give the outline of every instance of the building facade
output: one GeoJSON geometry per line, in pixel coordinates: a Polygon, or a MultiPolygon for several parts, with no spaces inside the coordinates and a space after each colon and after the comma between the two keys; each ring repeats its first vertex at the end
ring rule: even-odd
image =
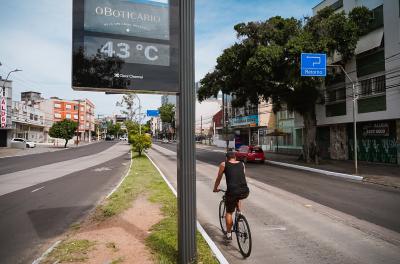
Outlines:
{"type": "Polygon", "coordinates": [[[33,142],[41,143],[46,142],[45,131],[47,122],[46,121],[45,113],[39,109],[26,105],[25,102],[13,101],[12,106],[12,123],[13,129],[12,133],[14,138],[23,138],[33,142]]]}
{"type": "MultiPolygon", "coordinates": [[[[46,118],[52,123],[61,121],[67,119],[78,122],[79,140],[82,141],[92,141],[92,134],[95,134],[95,105],[91,101],[87,99],[81,100],[66,100],[55,97],[51,97],[50,99],[44,99],[37,102],[39,109],[45,112],[46,118]]],[[[48,134],[48,131],[44,132],[48,134]]]]}
{"type": "MultiPolygon", "coordinates": [[[[338,12],[343,11],[347,13],[354,7],[363,5],[372,10],[374,19],[369,32],[360,38],[357,45],[354,58],[344,66],[352,81],[348,79],[339,69],[333,68],[326,79],[325,84],[321,89],[325,96],[325,104],[316,106],[319,139],[321,146],[327,146],[323,151],[327,152],[330,158],[340,160],[353,159],[354,154],[353,125],[353,110],[357,121],[357,152],[360,160],[383,163],[400,164],[400,136],[399,132],[400,120],[400,35],[400,1],[388,0],[365,0],[361,1],[351,0],[325,0],[312,9],[314,14],[326,6],[331,6],[338,12]],[[353,82],[357,97],[355,110],[353,108],[353,82]]],[[[335,55],[328,60],[332,64],[339,64],[341,60],[340,56],[335,55]]]]}

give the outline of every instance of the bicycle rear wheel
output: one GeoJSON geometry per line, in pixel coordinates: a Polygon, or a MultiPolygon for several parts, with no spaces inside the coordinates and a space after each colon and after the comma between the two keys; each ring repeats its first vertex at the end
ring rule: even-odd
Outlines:
{"type": "Polygon", "coordinates": [[[242,256],[246,258],[250,256],[252,248],[252,241],[250,227],[247,220],[244,215],[240,214],[237,219],[236,227],[235,231],[239,248],[242,255],[242,256]]]}
{"type": "Polygon", "coordinates": [[[225,233],[226,235],[226,223],[225,212],[226,214],[225,201],[223,200],[222,199],[219,205],[219,220],[221,229],[224,235],[225,233]]]}

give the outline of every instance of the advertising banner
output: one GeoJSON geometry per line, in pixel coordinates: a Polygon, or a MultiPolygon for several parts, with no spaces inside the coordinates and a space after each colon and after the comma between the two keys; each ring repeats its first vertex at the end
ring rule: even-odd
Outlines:
{"type": "Polygon", "coordinates": [[[252,115],[250,116],[238,117],[230,119],[230,124],[232,127],[243,126],[249,126],[253,127],[258,125],[258,115],[252,115]]]}
{"type": "Polygon", "coordinates": [[[179,92],[178,80],[179,76],[179,27],[178,0],[73,0],[73,42],[72,85],[74,90],[82,90],[108,92],[125,92],[130,91],[150,93],[152,92],[173,93],[179,92]]]}
{"type": "Polygon", "coordinates": [[[1,121],[1,125],[0,127],[2,128],[6,128],[7,124],[7,109],[6,100],[4,96],[2,96],[1,99],[1,108],[0,106],[1,113],[1,117],[0,115],[1,121]]]}

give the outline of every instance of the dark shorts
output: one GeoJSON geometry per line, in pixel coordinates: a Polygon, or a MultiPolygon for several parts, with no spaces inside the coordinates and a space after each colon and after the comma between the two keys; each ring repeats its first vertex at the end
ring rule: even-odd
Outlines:
{"type": "Polygon", "coordinates": [[[226,210],[227,213],[232,213],[234,212],[237,205],[240,199],[238,198],[240,197],[232,196],[228,196],[228,194],[225,198],[225,202],[226,210]]]}

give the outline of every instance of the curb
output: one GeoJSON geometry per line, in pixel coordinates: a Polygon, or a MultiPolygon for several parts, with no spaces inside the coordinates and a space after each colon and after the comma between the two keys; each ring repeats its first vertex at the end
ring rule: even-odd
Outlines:
{"type": "MultiPolygon", "coordinates": [[[[58,246],[61,242],[61,240],[57,241],[51,246],[38,258],[31,263],[34,264],[40,264],[40,263],[49,253],[53,251],[54,248],[58,246]]],[[[102,200],[109,198],[120,186],[127,176],[128,176],[132,166],[133,161],[132,160],[132,152],[130,149],[130,157],[131,157],[129,169],[128,170],[124,177],[122,178],[118,184],[105,198],[101,199],[102,200]]]]}
{"type": "Polygon", "coordinates": [[[349,179],[357,181],[363,181],[364,177],[350,174],[341,173],[324,170],[309,167],[287,163],[265,160],[266,163],[268,163],[281,166],[307,171],[313,172],[326,175],[333,176],[341,178],[349,179]]]}
{"type": "MultiPolygon", "coordinates": [[[[200,221],[196,221],[198,230],[205,240],[211,249],[218,261],[222,264],[229,264],[229,263],[223,255],[222,253],[211,238],[206,232],[199,222],[200,221]]],[[[154,167],[155,167],[162,177],[175,196],[177,196],[177,192],[160,169],[150,157],[145,152],[146,157],[150,160],[154,167]]]]}
{"type": "Polygon", "coordinates": [[[128,170],[124,177],[122,178],[118,184],[105,198],[106,199],[108,199],[120,186],[129,174],[131,171],[133,161],[132,156],[132,151],[130,148],[130,165],[128,170]]]}
{"type": "Polygon", "coordinates": [[[56,242],[50,247],[37,259],[32,262],[32,264],[40,264],[41,261],[56,247],[61,243],[61,240],[60,240],[56,242]]]}

